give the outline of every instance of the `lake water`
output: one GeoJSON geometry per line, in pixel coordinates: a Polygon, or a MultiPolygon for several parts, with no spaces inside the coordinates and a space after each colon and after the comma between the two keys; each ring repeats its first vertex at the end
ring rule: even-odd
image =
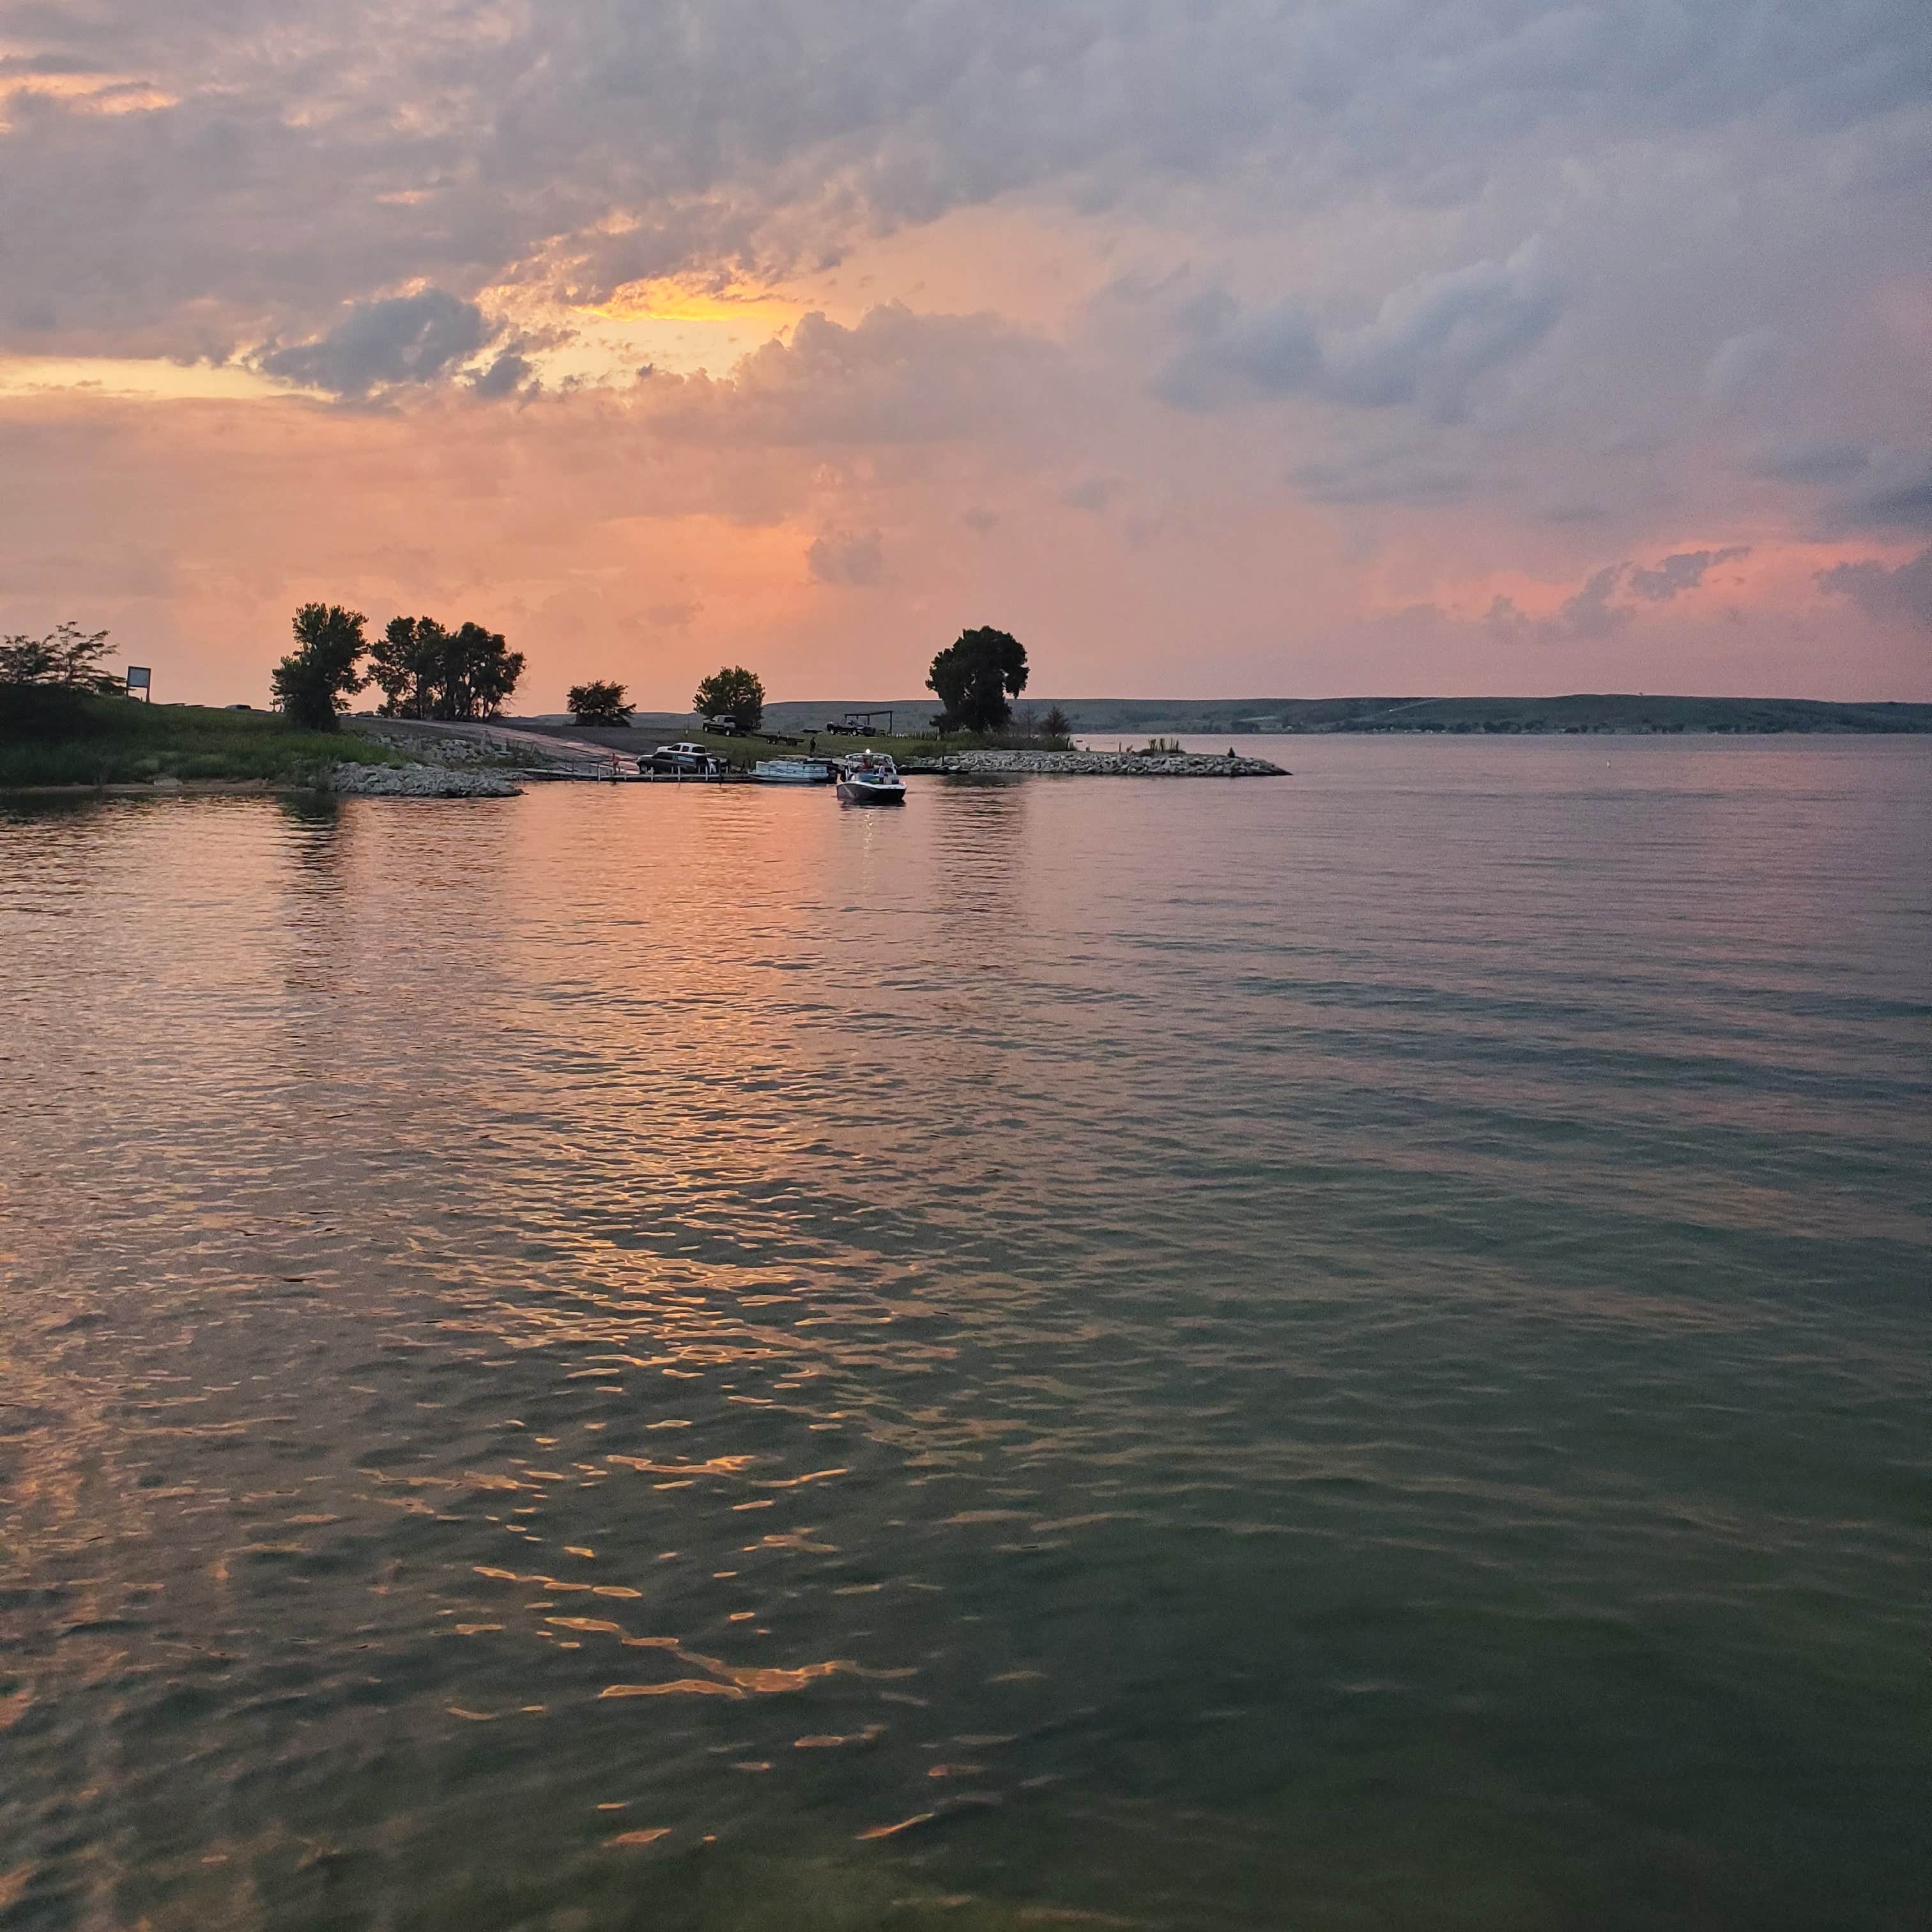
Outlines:
{"type": "Polygon", "coordinates": [[[1924,1640],[1932,1535],[1932,752],[1928,740],[1282,740],[1278,782],[920,781],[897,813],[787,790],[553,786],[509,802],[196,799],[0,808],[0,1196],[6,1414],[0,1447],[0,1924],[47,1928],[962,1928],[1066,1923],[1306,1928],[1916,1928],[1931,1909],[1932,1705],[1924,1640]]]}

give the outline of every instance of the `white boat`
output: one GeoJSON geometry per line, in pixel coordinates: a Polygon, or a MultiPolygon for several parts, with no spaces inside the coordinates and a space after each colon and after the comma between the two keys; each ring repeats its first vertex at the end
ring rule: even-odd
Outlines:
{"type": "Polygon", "coordinates": [[[836,772],[830,761],[804,758],[781,758],[758,761],[753,768],[752,776],[758,782],[776,784],[820,784],[832,782],[836,772]]]}
{"type": "Polygon", "coordinates": [[[885,754],[866,752],[850,757],[841,762],[836,792],[842,802],[850,804],[900,804],[904,802],[905,788],[892,759],[885,754]]]}

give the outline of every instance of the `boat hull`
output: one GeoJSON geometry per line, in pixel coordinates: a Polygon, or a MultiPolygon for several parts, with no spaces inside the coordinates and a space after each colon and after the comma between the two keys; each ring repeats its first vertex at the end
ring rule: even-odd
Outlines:
{"type": "Polygon", "coordinates": [[[841,779],[837,784],[837,795],[842,802],[855,805],[903,805],[906,793],[902,784],[885,786],[870,784],[850,779],[841,779]]]}

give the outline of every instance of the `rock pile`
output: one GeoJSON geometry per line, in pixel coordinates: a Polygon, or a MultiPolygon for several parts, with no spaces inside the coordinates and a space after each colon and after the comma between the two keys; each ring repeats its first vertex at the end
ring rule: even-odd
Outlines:
{"type": "Polygon", "coordinates": [[[501,761],[511,753],[508,741],[500,735],[494,740],[478,727],[476,736],[466,735],[454,728],[434,732],[412,722],[358,718],[349,727],[421,763],[454,765],[501,761]]]}
{"type": "Polygon", "coordinates": [[[326,788],[340,794],[367,796],[436,797],[509,796],[520,795],[521,788],[502,771],[476,770],[464,771],[414,763],[400,767],[350,763],[334,766],[326,782],[326,788]]]}
{"type": "Polygon", "coordinates": [[[1080,752],[980,750],[956,752],[936,758],[902,759],[901,769],[906,772],[949,775],[1016,774],[1150,777],[1252,777],[1288,775],[1281,766],[1261,758],[1184,753],[1156,754],[1080,752]]]}

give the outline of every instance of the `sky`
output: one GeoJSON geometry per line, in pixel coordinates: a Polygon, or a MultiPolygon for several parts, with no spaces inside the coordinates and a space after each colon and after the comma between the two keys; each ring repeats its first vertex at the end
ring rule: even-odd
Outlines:
{"type": "Polygon", "coordinates": [[[1633,691],[1932,700],[1932,5],[1902,0],[0,0],[0,631],[103,626],[166,699],[260,701],[302,601],[488,623],[529,657],[519,710],[557,710],[570,682],[615,677],[647,707],[674,709],[722,662],[758,669],[772,698],[907,694],[962,627],[997,624],[1027,644],[1040,695],[1216,696],[1633,691]]]}

